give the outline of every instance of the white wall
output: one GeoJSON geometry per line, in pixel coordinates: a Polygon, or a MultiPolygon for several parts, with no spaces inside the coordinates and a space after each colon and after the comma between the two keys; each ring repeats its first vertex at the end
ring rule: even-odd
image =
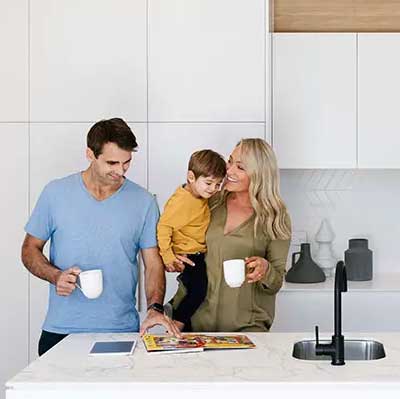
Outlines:
{"type": "MultiPolygon", "coordinates": [[[[266,35],[267,7],[264,0],[97,0],[3,0],[0,4],[0,134],[3,139],[3,194],[0,198],[0,212],[2,223],[0,251],[3,269],[0,308],[0,385],[36,357],[38,339],[47,304],[47,284],[27,274],[20,261],[20,246],[24,235],[23,227],[44,185],[50,180],[85,168],[85,137],[89,127],[97,120],[116,116],[123,117],[135,131],[140,147],[128,176],[157,195],[160,206],[182,180],[190,153],[195,149],[211,147],[227,156],[240,137],[266,137],[266,128],[269,81],[265,76],[268,55],[266,35]]],[[[174,291],[174,275],[169,275],[168,295],[174,291]]]]}

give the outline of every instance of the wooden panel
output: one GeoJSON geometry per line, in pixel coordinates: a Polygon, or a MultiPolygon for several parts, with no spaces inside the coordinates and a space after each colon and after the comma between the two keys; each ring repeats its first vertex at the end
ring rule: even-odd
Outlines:
{"type": "Polygon", "coordinates": [[[319,0],[274,0],[274,32],[400,32],[400,2],[396,0],[337,0],[333,1],[319,0]]]}

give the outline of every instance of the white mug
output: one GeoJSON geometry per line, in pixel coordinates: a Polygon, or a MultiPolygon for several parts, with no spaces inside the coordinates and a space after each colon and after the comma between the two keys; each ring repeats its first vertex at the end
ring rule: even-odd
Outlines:
{"type": "Polygon", "coordinates": [[[230,259],[232,260],[227,260],[223,262],[224,277],[227,285],[233,288],[237,288],[241,286],[245,279],[245,263],[243,259],[230,259]]]}
{"type": "Polygon", "coordinates": [[[79,276],[80,286],[77,282],[76,285],[82,292],[87,298],[92,299],[98,298],[101,294],[103,290],[103,281],[102,270],[98,269],[86,271],[80,273],[79,276]]]}

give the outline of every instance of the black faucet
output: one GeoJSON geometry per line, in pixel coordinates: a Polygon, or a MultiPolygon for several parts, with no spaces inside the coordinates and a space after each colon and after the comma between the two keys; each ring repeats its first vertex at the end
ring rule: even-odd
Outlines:
{"type": "Polygon", "coordinates": [[[330,355],[332,359],[331,365],[345,365],[344,356],[344,338],[342,334],[342,315],[341,292],[347,292],[347,278],[345,265],[343,261],[339,261],[336,266],[335,275],[334,300],[334,334],[331,343],[327,344],[320,344],[319,341],[318,326],[315,327],[316,337],[316,343],[315,352],[317,356],[324,355],[330,355]]]}

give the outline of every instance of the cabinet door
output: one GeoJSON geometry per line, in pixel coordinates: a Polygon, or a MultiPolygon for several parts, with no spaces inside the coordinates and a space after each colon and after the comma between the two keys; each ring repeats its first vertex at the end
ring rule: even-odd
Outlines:
{"type": "Polygon", "coordinates": [[[28,209],[28,147],[29,133],[27,124],[15,123],[0,123],[0,134],[2,138],[4,151],[2,153],[3,162],[2,169],[3,176],[2,193],[0,200],[0,214],[2,238],[0,241],[1,271],[0,309],[0,399],[4,398],[4,383],[28,364],[28,342],[27,338],[28,326],[28,273],[20,261],[21,246],[24,236],[23,228],[25,223],[28,209]]]}
{"type": "Polygon", "coordinates": [[[277,154],[279,166],[283,168],[352,168],[356,166],[356,34],[299,34],[274,34],[273,39],[273,145],[277,154]]]}
{"type": "Polygon", "coordinates": [[[400,44],[400,33],[388,34],[359,34],[358,45],[358,64],[359,78],[358,93],[359,97],[358,104],[359,130],[358,134],[359,146],[359,168],[400,168],[399,148],[400,144],[400,124],[398,98],[400,91],[400,80],[399,76],[400,64],[399,48],[400,44]]]}

